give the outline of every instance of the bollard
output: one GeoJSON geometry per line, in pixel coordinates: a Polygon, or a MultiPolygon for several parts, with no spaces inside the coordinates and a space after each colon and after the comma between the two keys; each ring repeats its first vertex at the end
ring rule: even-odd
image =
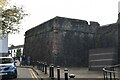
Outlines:
{"type": "Polygon", "coordinates": [[[68,69],[66,67],[64,71],[65,80],[68,80],[68,69]]]}
{"type": "Polygon", "coordinates": [[[39,68],[41,71],[41,62],[39,62],[39,68]]]}
{"type": "Polygon", "coordinates": [[[57,80],[60,80],[60,66],[57,66],[57,80]]]}
{"type": "Polygon", "coordinates": [[[41,70],[40,67],[40,62],[38,63],[39,65],[39,70],[41,70]]]}
{"type": "Polygon", "coordinates": [[[47,74],[47,64],[45,62],[45,74],[47,74]]]}
{"type": "Polygon", "coordinates": [[[54,79],[54,65],[52,63],[51,68],[51,79],[54,79]]]}
{"type": "Polygon", "coordinates": [[[39,67],[39,61],[37,61],[37,69],[41,69],[39,67]]]}
{"type": "Polygon", "coordinates": [[[49,76],[51,79],[51,66],[50,64],[49,71],[49,76]]]}
{"type": "Polygon", "coordinates": [[[33,68],[34,66],[34,60],[33,62],[33,68]]]}
{"type": "Polygon", "coordinates": [[[42,72],[42,62],[40,62],[40,69],[42,72]]]}
{"type": "Polygon", "coordinates": [[[42,72],[44,72],[44,63],[42,63],[42,72]]]}
{"type": "Polygon", "coordinates": [[[75,76],[74,74],[70,74],[70,76],[69,74],[70,80],[74,80],[75,76]]]}

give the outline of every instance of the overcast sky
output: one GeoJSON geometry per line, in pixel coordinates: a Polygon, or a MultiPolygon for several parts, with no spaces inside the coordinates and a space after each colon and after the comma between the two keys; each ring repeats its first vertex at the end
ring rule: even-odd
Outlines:
{"type": "Polygon", "coordinates": [[[8,44],[9,47],[11,44],[18,45],[24,44],[24,37],[25,31],[30,29],[31,28],[36,26],[46,21],[55,17],[56,16],[71,18],[90,21],[95,21],[100,23],[100,25],[104,25],[114,23],[117,21],[118,15],[118,4],[119,0],[12,0],[11,3],[16,5],[19,6],[23,6],[25,12],[29,14],[29,16],[25,17],[21,24],[21,32],[19,34],[9,35],[8,44]]]}

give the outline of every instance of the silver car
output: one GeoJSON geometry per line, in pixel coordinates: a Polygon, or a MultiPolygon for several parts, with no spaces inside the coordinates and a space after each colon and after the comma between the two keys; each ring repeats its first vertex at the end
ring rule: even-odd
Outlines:
{"type": "Polygon", "coordinates": [[[12,57],[0,57],[0,76],[2,76],[2,78],[17,78],[17,69],[15,63],[16,63],[13,59],[12,57]]]}

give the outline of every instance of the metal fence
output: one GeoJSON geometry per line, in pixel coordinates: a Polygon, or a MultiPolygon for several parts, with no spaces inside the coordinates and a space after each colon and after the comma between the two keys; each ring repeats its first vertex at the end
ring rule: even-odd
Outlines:
{"type": "Polygon", "coordinates": [[[120,71],[119,73],[120,68],[120,64],[118,65],[116,65],[105,67],[103,69],[104,80],[120,80],[120,75],[119,77],[120,73],[119,75],[120,71]]]}

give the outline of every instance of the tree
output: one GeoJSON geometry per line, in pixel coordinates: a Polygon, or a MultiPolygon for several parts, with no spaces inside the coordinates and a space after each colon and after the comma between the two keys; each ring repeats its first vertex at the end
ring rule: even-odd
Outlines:
{"type": "Polygon", "coordinates": [[[21,55],[21,49],[17,49],[16,54],[17,59],[20,59],[21,55]]]}
{"type": "Polygon", "coordinates": [[[24,13],[23,8],[18,7],[16,6],[12,6],[8,8],[4,6],[7,4],[7,3],[7,0],[2,0],[0,2],[0,31],[2,32],[0,36],[0,38],[3,38],[6,34],[10,34],[14,33],[19,32],[20,28],[19,25],[21,21],[24,17],[26,15],[28,15],[24,13]],[[4,1],[5,1],[6,1],[5,3],[4,1]]]}
{"type": "Polygon", "coordinates": [[[0,0],[0,9],[3,9],[6,5],[7,3],[8,5],[8,1],[6,0],[0,0]]]}

